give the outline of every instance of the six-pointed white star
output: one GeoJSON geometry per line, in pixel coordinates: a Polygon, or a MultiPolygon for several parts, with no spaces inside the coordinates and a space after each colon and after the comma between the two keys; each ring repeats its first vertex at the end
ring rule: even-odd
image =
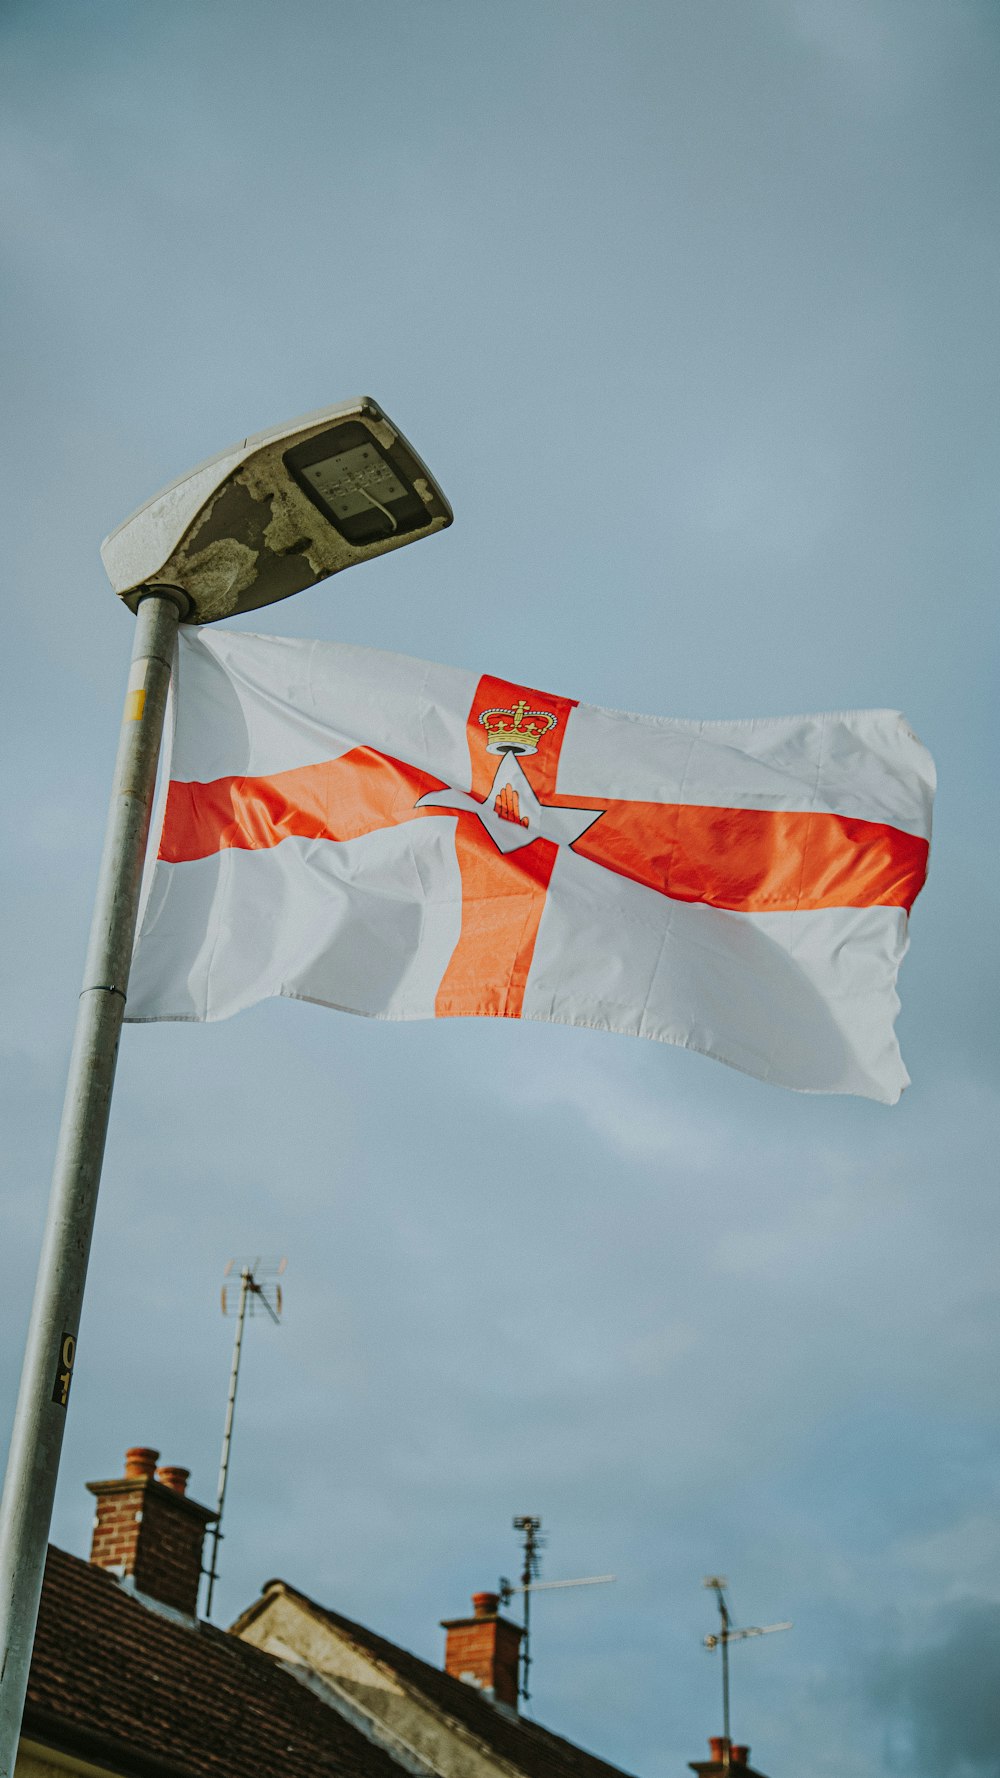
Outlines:
{"type": "Polygon", "coordinates": [[[539,802],[515,754],[509,751],[503,757],[487,797],[482,802],[466,792],[446,788],[423,795],[414,806],[421,808],[436,807],[442,810],[467,811],[476,815],[502,854],[508,854],[542,837],[558,845],[569,846],[600,818],[604,811],[569,807],[556,807],[539,802]],[[517,811],[517,819],[496,813],[496,804],[505,788],[511,792],[517,811]]]}

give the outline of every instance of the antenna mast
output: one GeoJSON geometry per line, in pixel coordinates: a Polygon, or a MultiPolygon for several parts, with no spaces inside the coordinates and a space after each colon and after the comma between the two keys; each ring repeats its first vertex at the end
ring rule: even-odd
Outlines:
{"type": "Polygon", "coordinates": [[[540,1571],[541,1552],[546,1540],[541,1534],[541,1517],[528,1515],[518,1515],[513,1518],[513,1528],[522,1532],[524,1541],[524,1558],[521,1582],[518,1586],[502,1576],[497,1584],[501,1605],[508,1606],[517,1592],[523,1594],[523,1631],[520,1655],[518,1696],[525,1701],[530,1700],[529,1677],[531,1664],[530,1643],[530,1601],[532,1592],[614,1582],[617,1577],[613,1574],[562,1580],[543,1581],[536,1578],[540,1571]]]}
{"type": "Polygon", "coordinates": [[[523,1595],[523,1634],[520,1655],[519,1695],[526,1703],[530,1698],[530,1603],[533,1584],[540,1571],[541,1553],[545,1540],[541,1534],[541,1516],[515,1515],[512,1522],[515,1530],[521,1532],[523,1537],[523,1563],[521,1579],[521,1588],[523,1595]]]}
{"type": "Polygon", "coordinates": [[[703,1586],[715,1592],[720,1618],[720,1631],[704,1637],[704,1646],[711,1651],[720,1646],[722,1659],[723,1721],[723,1770],[729,1773],[731,1766],[729,1642],[791,1629],[792,1622],[784,1622],[766,1626],[754,1626],[733,1630],[725,1592],[728,1582],[725,1576],[711,1576],[704,1579],[703,1586]]]}
{"type": "Polygon", "coordinates": [[[265,1312],[275,1324],[279,1324],[283,1301],[280,1279],[287,1265],[285,1257],[276,1263],[257,1259],[243,1261],[231,1260],[225,1266],[221,1302],[223,1316],[236,1315],[236,1324],[218,1482],[216,1519],[211,1531],[212,1544],[207,1576],[205,1619],[211,1618],[214,1589],[218,1574],[219,1547],[222,1539],[221,1525],[226,1493],[236,1398],[242,1350],[244,1326],[247,1313],[265,1312]],[[238,1297],[230,1280],[238,1272],[240,1282],[238,1297]]]}

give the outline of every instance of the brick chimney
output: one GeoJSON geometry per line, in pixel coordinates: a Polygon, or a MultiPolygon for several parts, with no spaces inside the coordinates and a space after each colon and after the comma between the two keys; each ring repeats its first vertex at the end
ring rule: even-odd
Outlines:
{"type": "Polygon", "coordinates": [[[498,1614],[499,1596],[491,1591],[472,1595],[473,1616],[441,1621],[447,1633],[445,1653],[445,1671],[451,1675],[475,1685],[499,1702],[516,1709],[518,1702],[518,1661],[522,1629],[498,1614]]]}
{"type": "Polygon", "coordinates": [[[97,1500],[89,1562],[130,1581],[137,1592],[190,1616],[196,1616],[202,1564],[202,1546],[206,1527],[217,1515],[186,1497],[188,1470],[171,1466],[157,1468],[159,1453],[147,1447],[133,1447],[126,1453],[124,1477],[114,1480],[91,1482],[86,1485],[97,1500]]]}
{"type": "Polygon", "coordinates": [[[698,1774],[698,1778],[727,1778],[730,1773],[736,1778],[763,1778],[763,1774],[755,1773],[749,1766],[749,1746],[730,1742],[730,1754],[728,1767],[725,1758],[726,1741],[723,1735],[709,1738],[710,1762],[690,1762],[690,1769],[698,1774]]]}

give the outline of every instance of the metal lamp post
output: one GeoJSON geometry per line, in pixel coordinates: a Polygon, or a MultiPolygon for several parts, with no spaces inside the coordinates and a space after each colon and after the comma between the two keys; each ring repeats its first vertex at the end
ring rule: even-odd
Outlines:
{"type": "Polygon", "coordinates": [[[0,1510],[0,1778],[13,1778],[80,1320],[137,915],[138,901],[177,626],[181,622],[205,623],[274,602],[357,563],[451,524],[451,508],[430,473],[376,403],[363,397],[247,439],[171,484],[110,535],[101,551],[112,585],[136,615],[132,658],[45,1230],[0,1510]]]}

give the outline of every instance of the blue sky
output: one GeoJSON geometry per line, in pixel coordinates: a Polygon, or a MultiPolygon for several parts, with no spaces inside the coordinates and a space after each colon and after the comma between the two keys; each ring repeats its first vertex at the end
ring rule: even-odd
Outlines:
{"type": "Polygon", "coordinates": [[[938,760],[940,787],[931,880],[915,912],[899,1030],[913,1085],[898,1108],[785,1095],[688,1054],[581,1031],[472,1022],[395,1028],[278,1002],[216,1027],[126,1030],[54,1529],[57,1542],[87,1552],[91,1478],[118,1472],[126,1445],[149,1442],[213,1492],[231,1340],[216,1292],[231,1253],[288,1252],[286,1325],[250,1329],[219,1599],[231,1617],[275,1574],[438,1660],[439,1621],[516,1564],[513,1512],[543,1514],[549,1576],[616,1571],[615,1586],[539,1598],[535,1706],[541,1720],[648,1778],[681,1773],[721,1725],[704,1573],[728,1572],[740,1621],[796,1620],[793,1631],[734,1653],[734,1731],[766,1773],[860,1778],[877,1771],[978,1778],[999,1773],[1000,1535],[997,1518],[995,765],[999,18],[988,0],[507,0],[495,7],[442,1],[5,4],[0,88],[5,244],[4,1055],[2,1420],[10,1420],[47,1188],[133,621],[103,581],[99,539],[158,486],[245,433],[362,391],[382,402],[434,468],[456,509],[453,529],[255,616],[253,628],[409,651],[619,708],[707,718],[882,705],[902,708],[938,760]]]}

